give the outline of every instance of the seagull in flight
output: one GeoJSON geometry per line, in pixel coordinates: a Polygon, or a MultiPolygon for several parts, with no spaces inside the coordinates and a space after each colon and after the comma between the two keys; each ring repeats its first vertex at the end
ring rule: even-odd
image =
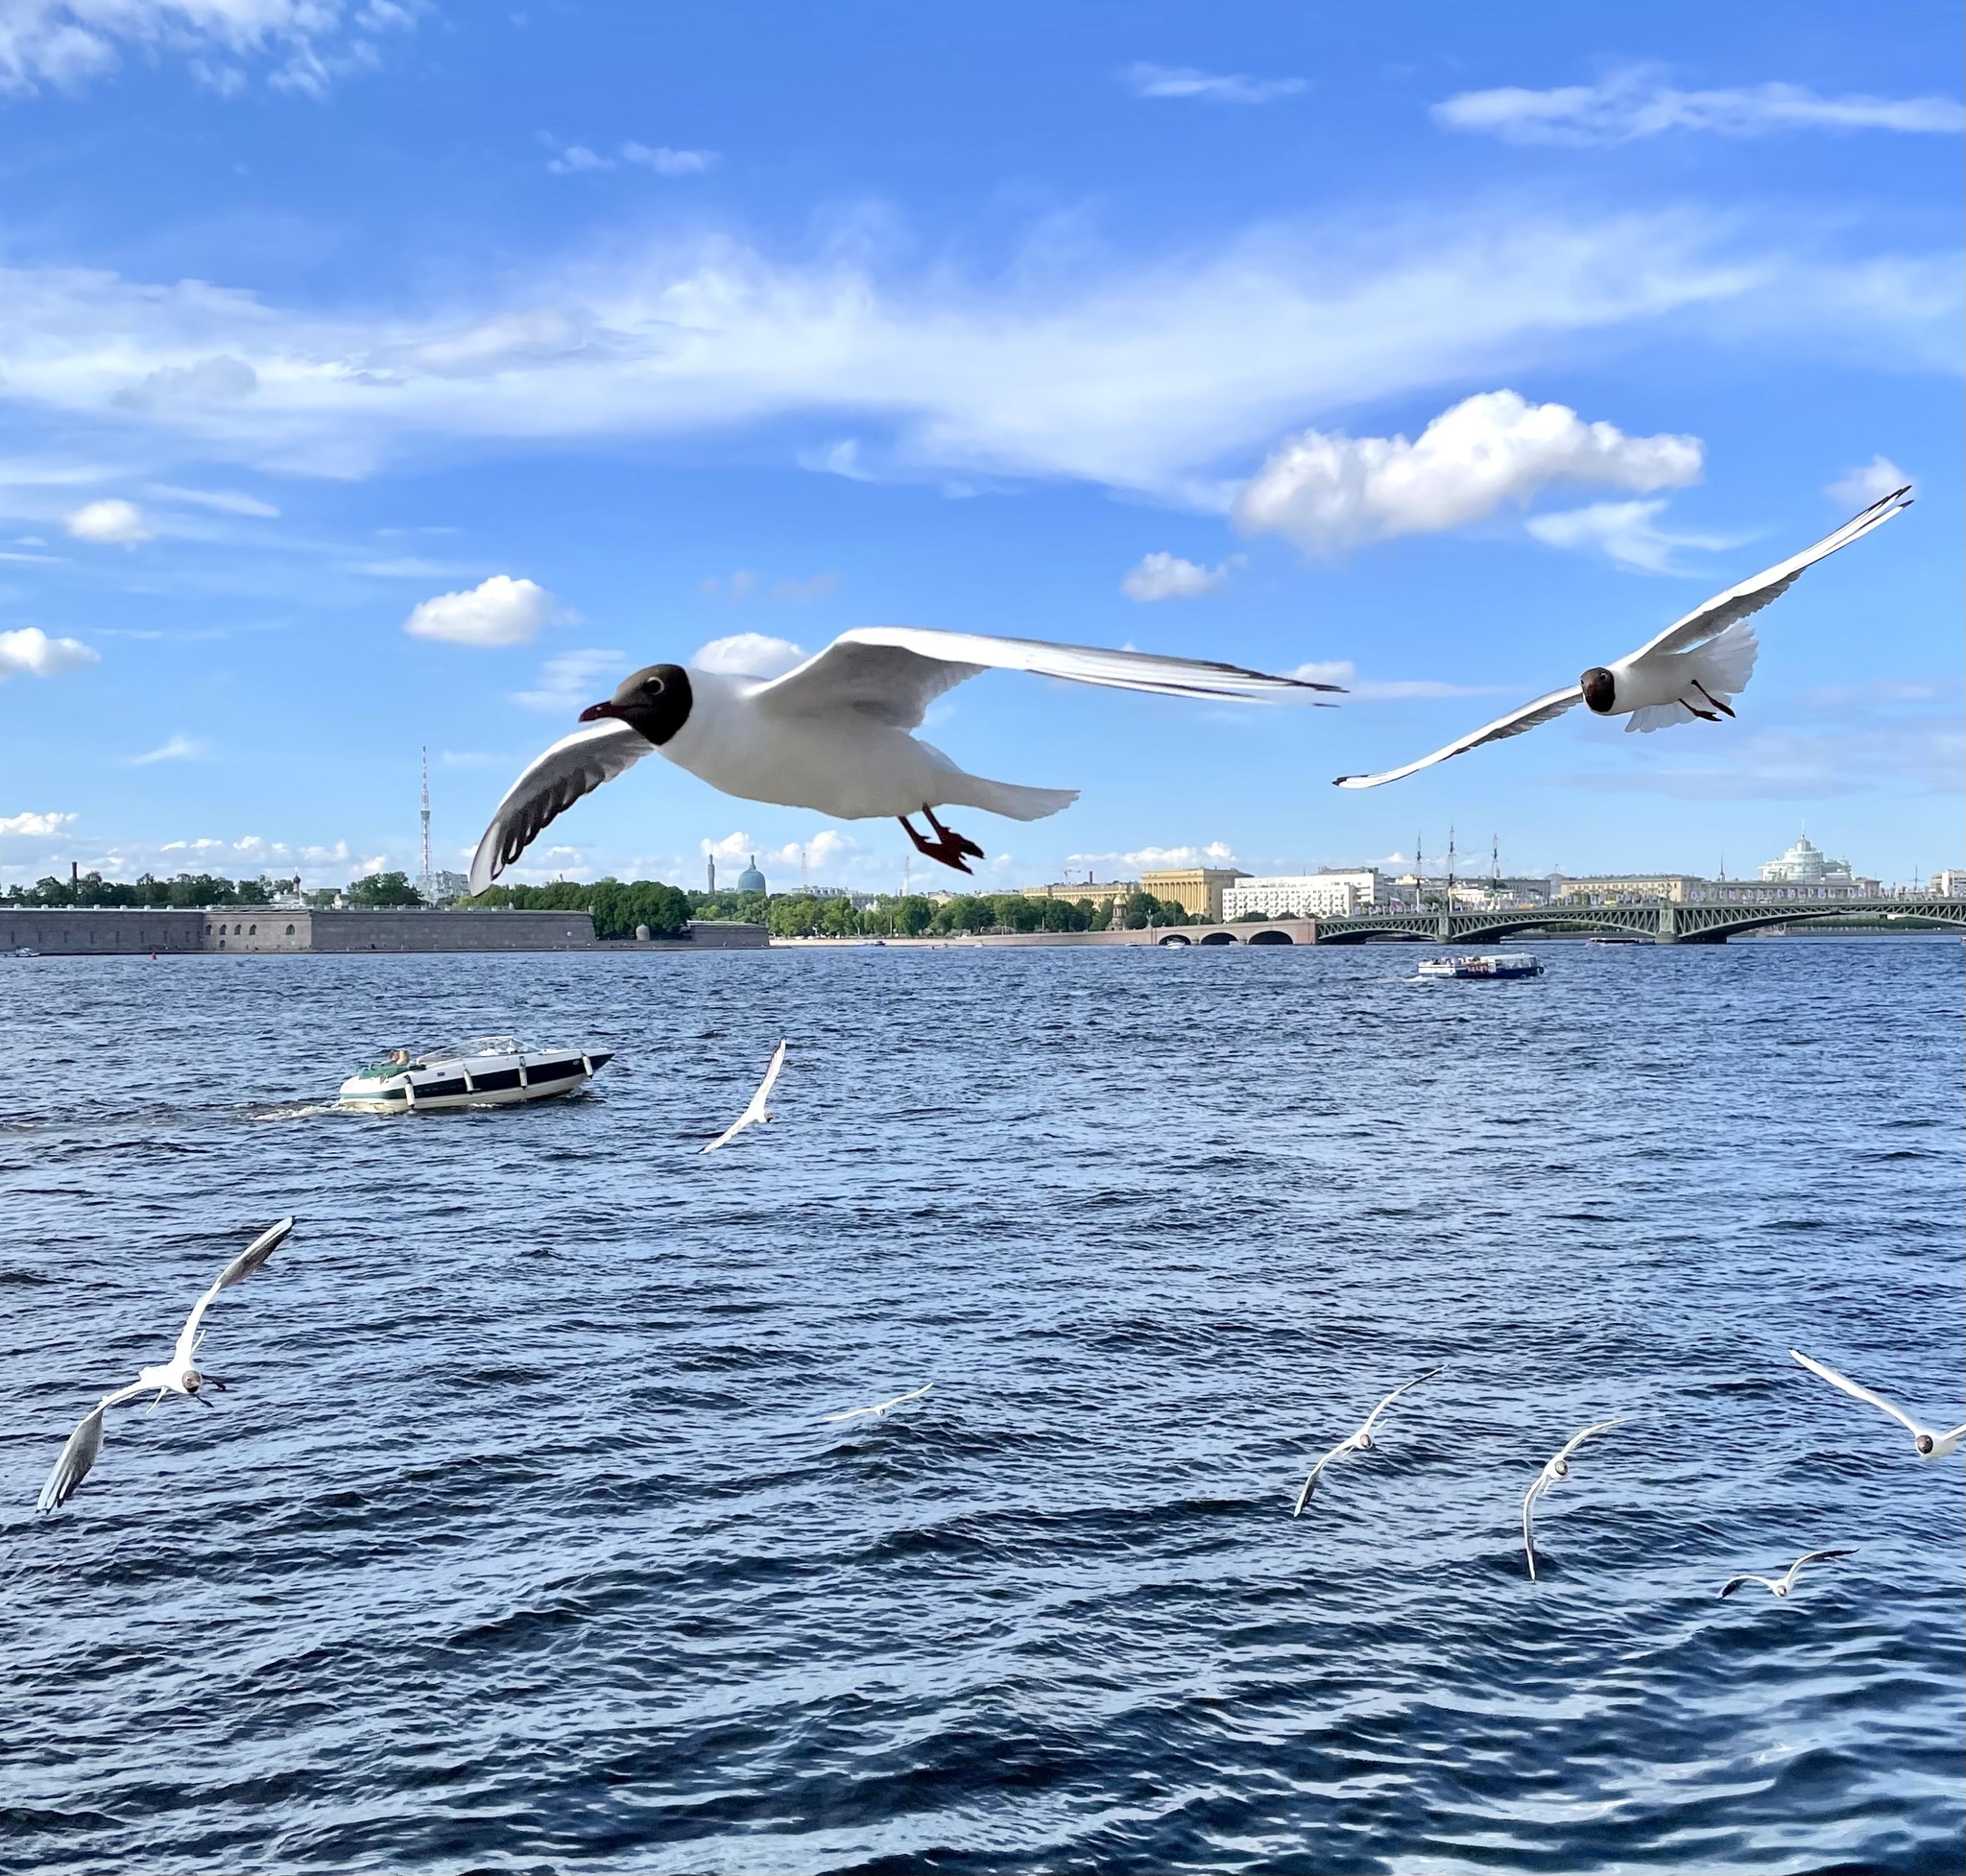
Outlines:
{"type": "Polygon", "coordinates": [[[1379,1402],[1361,1427],[1321,1457],[1312,1468],[1298,1495],[1292,1513],[1293,1517],[1300,1516],[1306,1504],[1313,1495],[1319,1476],[1333,1461],[1351,1453],[1371,1451],[1374,1446],[1371,1430],[1393,1401],[1409,1388],[1438,1374],[1441,1370],[1436,1367],[1393,1389],[1379,1402]]]}
{"type": "Polygon", "coordinates": [[[822,1416],[825,1423],[836,1423],[866,1416],[881,1417],[892,1407],[922,1397],[932,1390],[932,1383],[875,1405],[822,1416]]]}
{"type": "Polygon", "coordinates": [[[223,1289],[237,1285],[263,1265],[293,1229],[295,1221],[290,1215],[273,1224],[228,1264],[195,1304],[179,1335],[170,1361],[142,1368],[135,1382],[105,1395],[73,1430],[39,1494],[36,1510],[47,1513],[64,1504],[76,1492],[95,1463],[101,1450],[107,1410],[156,1390],[152,1410],[171,1392],[211,1405],[201,1390],[208,1384],[225,1392],[225,1383],[215,1376],[200,1372],[192,1363],[204,1335],[202,1319],[223,1289]]]}
{"type": "Polygon", "coordinates": [[[1852,1554],[1851,1548],[1823,1550],[1804,1554],[1795,1561],[1782,1577],[1773,1579],[1750,1574],[1738,1575],[1730,1578],[1718,1593],[1724,1599],[1746,1583],[1760,1583],[1779,1599],[1786,1599],[1794,1586],[1798,1574],[1805,1566],[1852,1554]]]}
{"type": "Polygon", "coordinates": [[[1522,1532],[1531,1580],[1536,1580],[1536,1556],[1533,1521],[1536,1503],[1555,1482],[1569,1476],[1570,1455],[1589,1439],[1623,1423],[1622,1419],[1613,1419],[1587,1427],[1571,1437],[1555,1456],[1546,1462],[1525,1495],[1522,1506],[1522,1532]]]}
{"type": "Polygon", "coordinates": [[[1647,733],[1701,720],[1714,723],[1735,715],[1731,699],[1745,687],[1756,662],[1759,642],[1747,619],[1786,590],[1807,568],[1885,522],[1911,504],[1907,485],[1883,497],[1810,547],[1712,598],[1636,651],[1609,664],[1588,668],[1575,684],[1539,698],[1413,762],[1382,772],[1336,778],[1338,787],[1366,788],[1393,782],[1484,745],[1515,736],[1550,721],[1583,702],[1595,715],[1625,715],[1627,732],[1647,733]]]}
{"type": "Polygon", "coordinates": [[[773,1118],[766,1108],[766,1101],[784,1065],[788,1043],[781,1040],[774,1051],[763,1078],[737,1119],[724,1132],[701,1149],[701,1153],[706,1154],[718,1150],[750,1126],[767,1124],[773,1118]]]}
{"type": "Polygon", "coordinates": [[[1966,1423],[1943,1432],[1922,1427],[1890,1402],[1798,1351],[1790,1349],[1791,1356],[1799,1363],[1844,1392],[1880,1409],[1899,1422],[1911,1432],[1915,1449],[1920,1458],[1926,1460],[1947,1457],[1959,1448],[1966,1435],[1966,1423]]]}
{"type": "Polygon", "coordinates": [[[470,888],[484,891],[563,811],[654,750],[730,796],[817,810],[836,819],[898,818],[918,852],[963,873],[982,848],[936,819],[934,807],[955,804],[1027,822],[1061,811],[1078,798],[1076,790],[1024,786],[971,776],[936,748],[913,736],[934,699],[986,669],[1004,669],[1100,685],[1208,700],[1308,700],[1339,686],[1261,673],[1224,663],[908,627],[855,628],[781,675],[768,677],[666,663],[633,671],[608,699],[582,711],[582,727],[549,748],[527,768],[498,806],[471,862],[470,888]],[[924,814],[931,833],[918,831],[909,816],[924,814]]]}

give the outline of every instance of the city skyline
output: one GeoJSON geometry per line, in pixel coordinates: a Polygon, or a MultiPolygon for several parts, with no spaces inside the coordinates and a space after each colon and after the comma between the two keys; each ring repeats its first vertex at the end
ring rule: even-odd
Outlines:
{"type": "MultiPolygon", "coordinates": [[[[235,34],[133,0],[74,58],[24,32],[0,92],[15,149],[0,388],[12,437],[0,483],[0,884],[64,871],[418,872],[417,752],[430,747],[435,866],[457,871],[522,763],[633,666],[746,634],[817,650],[848,626],[900,622],[1225,659],[1345,684],[1337,710],[1235,710],[985,675],[938,705],[923,734],[980,773],[1083,791],[1064,815],[1024,826],[978,816],[978,884],[1228,857],[1254,871],[1380,861],[1501,830],[1515,870],[1743,866],[1810,827],[1891,881],[1960,861],[1959,144],[1952,10],[1909,5],[1886,36],[1822,5],[1761,16],[1666,5],[1636,27],[1547,4],[1477,19],[1444,6],[1335,17],[1260,3],[1223,18],[1160,6],[1065,18],[1036,7],[919,34],[873,0],[757,35],[737,15],[693,23],[608,5],[539,17],[329,7],[235,34]],[[1817,568],[1757,620],[1763,650],[1738,722],[1632,737],[1584,714],[1359,798],[1330,782],[1435,745],[1658,630],[1704,596],[1805,545],[1900,477],[1919,491],[1906,517],[1817,568]]],[[[708,852],[858,889],[899,879],[899,830],[735,801],[655,761],[568,812],[515,875],[699,879],[708,852]]]]}

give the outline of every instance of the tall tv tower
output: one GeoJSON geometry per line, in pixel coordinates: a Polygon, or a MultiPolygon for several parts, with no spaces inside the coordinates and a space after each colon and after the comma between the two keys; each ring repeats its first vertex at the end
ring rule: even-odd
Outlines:
{"type": "Polygon", "coordinates": [[[428,782],[427,745],[421,751],[421,869],[419,881],[419,891],[427,903],[435,903],[436,895],[431,848],[431,814],[428,782]]]}

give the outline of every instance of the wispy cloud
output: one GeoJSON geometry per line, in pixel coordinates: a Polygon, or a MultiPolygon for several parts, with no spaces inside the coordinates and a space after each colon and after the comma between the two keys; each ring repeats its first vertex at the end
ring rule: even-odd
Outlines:
{"type": "Polygon", "coordinates": [[[840,586],[840,575],[836,572],[825,572],[803,579],[781,579],[773,587],[773,597],[779,601],[798,604],[810,603],[830,595],[840,586]]]}
{"type": "Polygon", "coordinates": [[[1487,685],[1470,685],[1428,680],[1375,680],[1358,678],[1355,664],[1351,661],[1307,661],[1285,674],[1306,682],[1338,685],[1347,692],[1347,702],[1403,701],[1471,697],[1513,692],[1519,686],[1487,685]]]}
{"type": "Polygon", "coordinates": [[[1525,523],[1526,531],[1546,544],[1572,551],[1600,552],[1624,569],[1655,574],[1690,575],[1698,570],[1680,566],[1675,557],[1683,550],[1712,552],[1741,544],[1741,537],[1668,532],[1655,524],[1666,501],[1658,500],[1592,504],[1581,509],[1533,516],[1525,523]]]}
{"type": "Polygon", "coordinates": [[[573,713],[611,691],[627,670],[624,653],[595,647],[569,652],[544,661],[536,688],[513,694],[513,701],[528,709],[549,713],[573,713]]]}
{"type": "Polygon", "coordinates": [[[670,179],[704,174],[717,162],[718,153],[709,150],[649,146],[636,141],[621,142],[608,155],[584,144],[560,145],[543,133],[541,139],[554,153],[546,164],[548,172],[559,176],[613,172],[625,167],[642,168],[670,179]]]}
{"type": "Polygon", "coordinates": [[[979,283],[947,269],[904,276],[871,259],[866,242],[785,263],[723,239],[528,273],[522,302],[354,319],[291,311],[225,286],[130,282],[99,270],[0,270],[0,409],[101,421],[143,433],[153,447],[315,474],[365,474],[401,447],[704,433],[788,419],[881,426],[888,470],[951,486],[984,475],[1078,479],[1219,511],[1235,497],[1223,462],[1267,445],[1315,413],[1532,365],[1570,339],[1636,331],[1673,316],[1682,344],[1702,318],[1711,336],[1817,350],[1858,341],[1892,369],[1957,370],[1958,275],[1954,257],[1832,252],[1822,231],[1759,232],[1691,211],[1568,219],[1525,212],[1420,216],[1391,228],[1284,227],[1148,263],[1015,270],[979,283]],[[222,396],[168,375],[223,359],[239,367],[222,396]]]}
{"type": "Polygon", "coordinates": [[[1307,87],[1302,78],[1259,79],[1243,74],[1213,74],[1188,67],[1170,67],[1143,61],[1126,66],[1119,74],[1120,82],[1137,96],[1147,99],[1194,99],[1216,104],[1260,105],[1302,92],[1307,87]]]}
{"type": "Polygon", "coordinates": [[[130,54],[150,61],[166,53],[181,56],[196,82],[222,96],[235,96],[249,84],[249,67],[264,70],[272,86],[322,98],[337,77],[379,63],[378,36],[411,27],[417,7],[391,0],[14,0],[0,26],[0,97],[30,95],[45,87],[72,94],[110,76],[130,54]]]}
{"type": "Polygon", "coordinates": [[[1232,866],[1236,862],[1236,851],[1227,842],[1214,841],[1202,845],[1164,847],[1150,846],[1128,852],[1079,853],[1067,855],[1064,864],[1071,867],[1124,868],[1133,872],[1201,867],[1218,868],[1232,866]]]}
{"type": "Polygon", "coordinates": [[[0,837],[18,838],[44,838],[60,834],[78,820],[79,816],[72,812],[40,812],[28,811],[7,816],[0,816],[0,837]]]}
{"type": "Polygon", "coordinates": [[[1730,88],[1685,90],[1670,85],[1658,66],[1632,66],[1615,72],[1598,84],[1541,89],[1503,87],[1460,93],[1433,107],[1435,121],[1451,130],[1488,133],[1520,144],[1617,144],[1675,132],[1703,132],[1740,139],[1796,131],[1883,131],[1906,133],[1957,134],[1966,131],[1966,106],[1952,98],[1933,96],[1889,99],[1858,94],[1825,96],[1802,86],[1779,83],[1730,88]]]}
{"type": "Polygon", "coordinates": [[[165,484],[152,484],[149,493],[157,498],[204,508],[215,512],[252,518],[276,518],[280,512],[276,506],[240,492],[201,490],[165,484]]]}
{"type": "Polygon", "coordinates": [[[1415,441],[1307,431],[1283,444],[1236,496],[1234,517],[1244,532],[1281,532],[1310,552],[1328,551],[1391,536],[1451,529],[1483,517],[1507,501],[1522,502],[1552,483],[1594,484],[1643,491],[1686,485],[1699,475],[1704,454],[1699,439],[1682,435],[1629,436],[1606,421],[1587,422],[1561,403],[1533,404],[1507,390],[1473,396],[1435,418],[1415,441]]]}
{"type": "Polygon", "coordinates": [[[176,734],[158,747],[126,759],[129,766],[143,766],[164,761],[191,759],[204,756],[209,747],[205,740],[176,734]]]}

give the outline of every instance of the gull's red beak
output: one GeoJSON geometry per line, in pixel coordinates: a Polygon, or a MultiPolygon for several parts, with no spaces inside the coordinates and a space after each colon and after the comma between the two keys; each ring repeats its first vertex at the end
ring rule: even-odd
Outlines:
{"type": "Polygon", "coordinates": [[[589,722],[610,718],[621,718],[624,714],[621,709],[611,701],[604,701],[593,705],[582,711],[579,720],[583,722],[589,722]]]}

